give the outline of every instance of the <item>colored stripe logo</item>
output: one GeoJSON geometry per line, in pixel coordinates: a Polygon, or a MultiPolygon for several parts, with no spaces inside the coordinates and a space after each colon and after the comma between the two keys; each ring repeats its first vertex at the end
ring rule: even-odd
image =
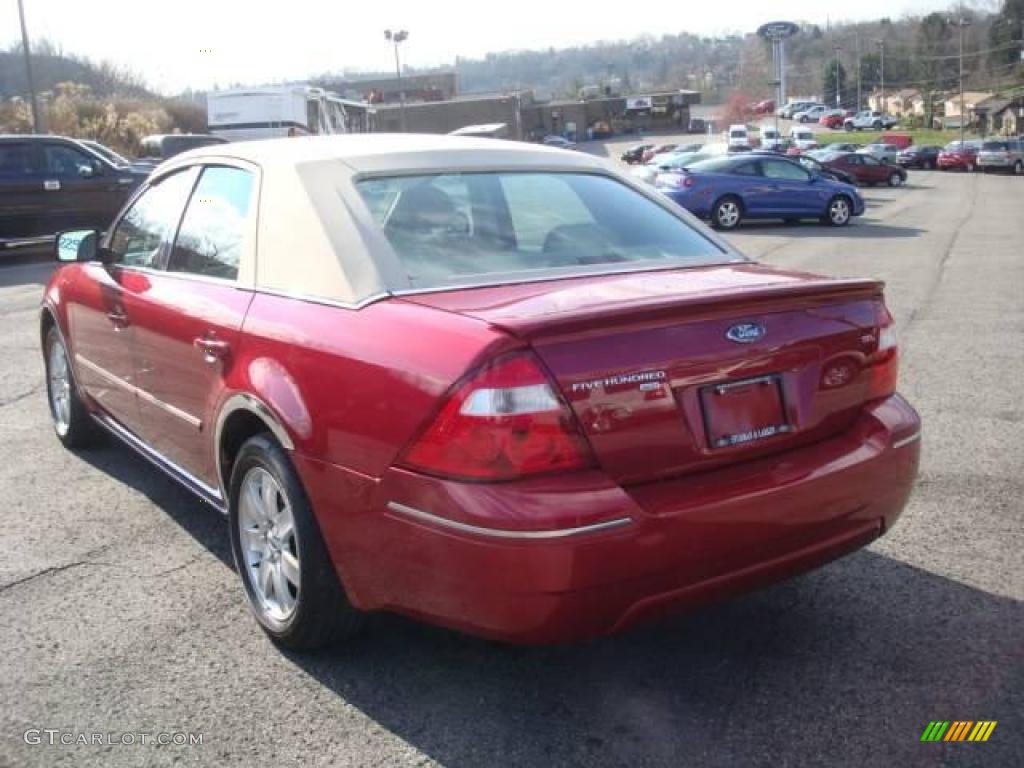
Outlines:
{"type": "Polygon", "coordinates": [[[965,741],[980,742],[988,740],[998,721],[931,721],[926,728],[920,739],[923,742],[952,741],[960,742],[965,741]]]}

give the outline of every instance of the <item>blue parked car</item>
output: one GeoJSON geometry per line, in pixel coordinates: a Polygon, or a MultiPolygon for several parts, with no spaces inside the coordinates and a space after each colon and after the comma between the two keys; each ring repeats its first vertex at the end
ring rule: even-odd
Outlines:
{"type": "Polygon", "coordinates": [[[863,213],[865,204],[857,189],[851,185],[831,180],[807,170],[788,158],[763,155],[717,156],[691,165],[683,172],[662,174],[656,178],[656,188],[697,216],[710,220],[714,228],[732,230],[744,219],[783,219],[789,222],[812,217],[832,226],[845,226],[850,219],[863,213]]]}

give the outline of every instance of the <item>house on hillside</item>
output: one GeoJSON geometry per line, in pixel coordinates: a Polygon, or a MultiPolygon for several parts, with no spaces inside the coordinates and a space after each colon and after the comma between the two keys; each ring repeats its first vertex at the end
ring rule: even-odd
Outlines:
{"type": "Polygon", "coordinates": [[[928,91],[926,92],[919,92],[910,99],[910,110],[909,114],[920,117],[926,117],[930,114],[933,116],[941,116],[944,112],[944,102],[947,97],[945,93],[940,91],[928,91]],[[929,111],[929,99],[931,108],[929,111]]]}
{"type": "Polygon", "coordinates": [[[915,89],[900,89],[888,95],[886,100],[889,114],[899,117],[905,117],[912,114],[912,105],[915,98],[920,99],[921,93],[915,89]]]}
{"type": "Polygon", "coordinates": [[[995,94],[988,92],[965,91],[963,95],[963,118],[961,114],[961,97],[959,91],[948,94],[944,102],[944,116],[941,121],[941,127],[948,128],[960,128],[962,124],[966,127],[976,123],[976,111],[979,106],[984,107],[987,101],[994,98],[995,94]]]}
{"type": "Polygon", "coordinates": [[[998,96],[987,100],[975,107],[975,115],[980,131],[983,135],[990,134],[1008,136],[1016,136],[1024,134],[1024,97],[1004,98],[998,96]]]}

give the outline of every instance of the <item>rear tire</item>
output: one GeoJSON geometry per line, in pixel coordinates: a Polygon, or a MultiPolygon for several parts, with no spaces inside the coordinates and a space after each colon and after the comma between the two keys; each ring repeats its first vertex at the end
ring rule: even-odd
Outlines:
{"type": "Polygon", "coordinates": [[[830,200],[822,222],[837,227],[848,225],[852,215],[852,206],[849,198],[843,195],[837,195],[830,200]]]}
{"type": "Polygon", "coordinates": [[[716,202],[712,208],[711,215],[711,221],[714,228],[726,231],[734,230],[739,224],[742,219],[742,206],[740,200],[734,196],[725,196],[716,202]]]}
{"type": "Polygon", "coordinates": [[[52,423],[57,437],[66,448],[71,449],[87,447],[95,443],[98,435],[97,426],[89,414],[80,397],[63,338],[57,328],[54,326],[49,329],[44,342],[44,358],[46,373],[46,388],[52,423]]]}
{"type": "Polygon", "coordinates": [[[1020,160],[1017,160],[1013,168],[1014,175],[1020,175],[1024,174],[1024,161],[1020,160]]]}
{"type": "Polygon", "coordinates": [[[315,649],[353,636],[362,625],[363,615],[348,601],[324,542],[308,499],[285,451],[267,434],[251,437],[242,446],[232,469],[229,496],[230,538],[236,566],[255,617],[263,629],[277,645],[293,650],[315,649]]]}

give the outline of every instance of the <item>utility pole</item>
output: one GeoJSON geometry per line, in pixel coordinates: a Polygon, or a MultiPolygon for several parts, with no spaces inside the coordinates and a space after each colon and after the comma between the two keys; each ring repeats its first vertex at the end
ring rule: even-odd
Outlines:
{"type": "Polygon", "coordinates": [[[880,50],[880,101],[879,106],[881,107],[879,111],[884,114],[887,114],[885,92],[884,66],[885,60],[885,41],[881,39],[875,41],[880,50]]]}
{"type": "Polygon", "coordinates": [[[399,91],[400,107],[400,125],[402,133],[407,131],[405,101],[406,103],[405,92],[402,86],[400,61],[399,54],[399,45],[408,38],[408,31],[404,30],[398,30],[394,31],[387,29],[384,33],[386,39],[392,42],[394,50],[397,83],[399,91]]]}
{"type": "Polygon", "coordinates": [[[960,145],[963,147],[965,132],[965,124],[966,120],[964,92],[964,52],[963,48],[964,40],[964,28],[970,25],[970,21],[962,16],[962,5],[961,7],[961,15],[955,22],[958,27],[959,35],[959,109],[960,117],[959,121],[960,137],[960,145]]]}
{"type": "Polygon", "coordinates": [[[41,133],[40,120],[37,100],[32,71],[30,47],[23,7],[23,0],[18,0],[18,7],[26,71],[27,85],[29,92],[32,121],[33,129],[33,133],[41,133]]]}
{"type": "Polygon", "coordinates": [[[836,91],[836,107],[838,110],[841,106],[841,92],[840,69],[840,53],[842,49],[839,45],[836,45],[834,49],[835,53],[835,69],[836,91]]]}
{"type": "Polygon", "coordinates": [[[855,35],[856,52],[857,100],[855,107],[856,111],[860,111],[862,103],[861,54],[859,31],[855,35]]]}

